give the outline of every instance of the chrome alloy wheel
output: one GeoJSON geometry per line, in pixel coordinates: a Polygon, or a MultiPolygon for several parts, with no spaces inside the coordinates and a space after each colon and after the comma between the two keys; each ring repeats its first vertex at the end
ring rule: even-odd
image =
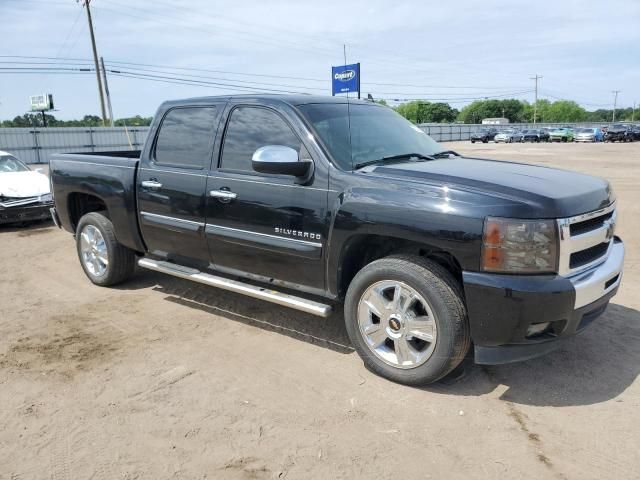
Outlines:
{"type": "Polygon", "coordinates": [[[94,276],[102,276],[106,273],[109,263],[107,247],[104,239],[99,229],[92,225],[87,225],[81,230],[80,247],[82,260],[86,269],[94,276]]]}
{"type": "Polygon", "coordinates": [[[391,366],[404,369],[414,368],[426,362],[432,355],[436,345],[437,335],[436,319],[427,301],[415,289],[400,281],[384,280],[371,285],[362,295],[358,304],[358,321],[360,332],[370,350],[381,360],[391,366]]]}

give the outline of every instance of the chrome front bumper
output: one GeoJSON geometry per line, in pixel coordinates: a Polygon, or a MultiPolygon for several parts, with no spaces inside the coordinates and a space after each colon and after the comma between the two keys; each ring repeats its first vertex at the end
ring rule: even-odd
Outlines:
{"type": "Polygon", "coordinates": [[[619,286],[621,281],[625,250],[623,242],[619,239],[615,239],[604,262],[590,269],[575,275],[569,278],[575,289],[575,303],[574,308],[577,309],[594,302],[619,286]]]}

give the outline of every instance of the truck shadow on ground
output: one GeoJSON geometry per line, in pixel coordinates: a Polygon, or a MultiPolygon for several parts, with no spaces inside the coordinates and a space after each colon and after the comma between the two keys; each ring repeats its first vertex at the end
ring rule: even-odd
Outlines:
{"type": "MultiPolygon", "coordinates": [[[[453,375],[436,384],[422,388],[426,392],[437,394],[473,396],[483,395],[504,389],[498,398],[514,403],[541,406],[589,405],[613,399],[626,390],[640,374],[640,311],[617,304],[611,304],[603,316],[582,333],[568,340],[556,351],[546,356],[520,363],[498,366],[476,366],[469,358],[464,365],[464,375],[453,375]]],[[[240,295],[151,272],[143,272],[119,288],[128,289],[150,288],[165,295],[165,300],[266,330],[275,332],[343,354],[354,353],[345,329],[341,305],[336,305],[332,316],[324,319],[240,295]]]]}
{"type": "Polygon", "coordinates": [[[329,318],[322,318],[248,297],[184,280],[170,277],[161,273],[142,271],[132,279],[118,288],[130,290],[150,288],[166,295],[165,300],[266,330],[275,332],[341,353],[351,353],[355,351],[350,344],[343,321],[341,305],[336,305],[333,312],[329,318]]]}

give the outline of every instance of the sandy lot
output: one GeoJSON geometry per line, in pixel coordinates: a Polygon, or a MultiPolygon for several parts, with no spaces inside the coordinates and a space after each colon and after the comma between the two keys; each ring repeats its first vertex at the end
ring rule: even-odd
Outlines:
{"type": "Polygon", "coordinates": [[[624,283],[605,315],[589,329],[547,357],[515,365],[485,368],[469,366],[464,377],[419,390],[397,385],[370,374],[349,345],[339,313],[326,320],[143,270],[132,281],[113,290],[93,286],[85,277],[78,262],[72,237],[48,224],[26,228],[0,228],[0,479],[172,479],[481,478],[631,479],[640,477],[640,298],[637,293],[640,286],[640,143],[583,145],[494,145],[451,143],[447,147],[477,156],[514,159],[601,175],[611,180],[618,194],[620,217],[618,233],[626,241],[627,255],[624,283]]]}

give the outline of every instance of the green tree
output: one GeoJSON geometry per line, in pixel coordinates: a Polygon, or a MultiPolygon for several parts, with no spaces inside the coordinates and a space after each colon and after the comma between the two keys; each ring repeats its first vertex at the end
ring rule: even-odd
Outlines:
{"type": "Polygon", "coordinates": [[[399,105],[395,110],[409,120],[415,123],[450,123],[454,121],[458,112],[446,103],[435,103],[424,101],[413,101],[399,105]]]}
{"type": "Polygon", "coordinates": [[[475,101],[463,108],[457,118],[464,123],[481,123],[482,119],[487,118],[507,118],[512,122],[520,122],[527,121],[528,110],[525,110],[526,103],[516,99],[508,99],[502,100],[493,99],[489,100],[481,100],[475,101]]]}
{"type": "Polygon", "coordinates": [[[545,122],[579,122],[587,120],[587,111],[575,102],[567,100],[559,100],[552,103],[544,110],[543,117],[545,122]]]}
{"type": "Polygon", "coordinates": [[[114,121],[115,126],[149,126],[154,118],[152,117],[142,117],[139,115],[135,115],[137,116],[126,118],[118,119],[114,121]]]}

